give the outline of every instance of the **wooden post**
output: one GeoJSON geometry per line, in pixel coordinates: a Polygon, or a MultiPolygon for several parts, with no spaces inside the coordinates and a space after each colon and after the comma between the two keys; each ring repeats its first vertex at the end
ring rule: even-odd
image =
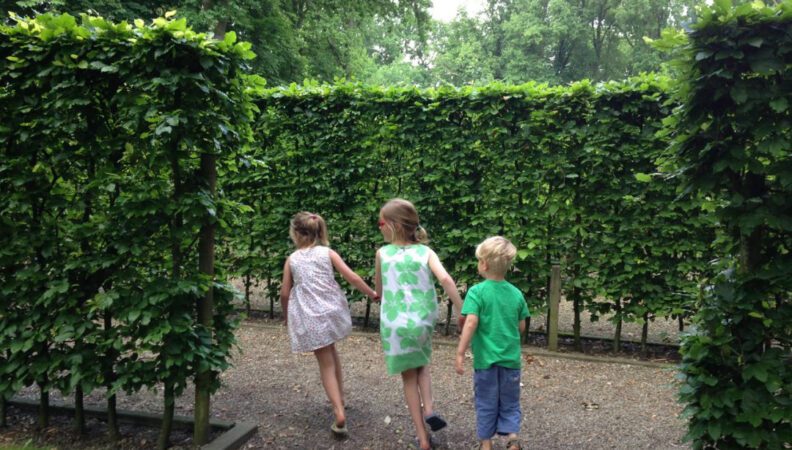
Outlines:
{"type": "Polygon", "coordinates": [[[553,265],[551,268],[551,275],[549,299],[548,349],[551,351],[558,351],[558,319],[561,285],[561,273],[559,265],[553,265]]]}

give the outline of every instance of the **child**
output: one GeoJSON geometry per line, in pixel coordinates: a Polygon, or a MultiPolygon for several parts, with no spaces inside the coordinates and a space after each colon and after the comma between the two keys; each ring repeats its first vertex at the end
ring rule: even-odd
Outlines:
{"type": "Polygon", "coordinates": [[[456,356],[455,367],[458,374],[463,374],[464,353],[471,341],[473,353],[475,406],[477,419],[477,432],[481,449],[488,450],[492,448],[492,438],[496,433],[508,436],[507,450],[521,450],[519,435],[521,418],[520,399],[521,335],[525,330],[524,319],[530,315],[524,297],[518,289],[503,279],[516,253],[516,248],[508,239],[497,236],[487,239],[476,247],[479,273],[485,280],[469,289],[462,309],[465,321],[456,356]]]}
{"type": "Polygon", "coordinates": [[[385,241],[390,244],[379,249],[376,254],[375,284],[377,292],[382,298],[380,317],[382,342],[389,375],[401,374],[405,397],[418,437],[418,443],[421,449],[431,448],[431,440],[424,423],[428,424],[433,432],[447,426],[445,420],[434,412],[429,365],[432,351],[432,337],[437,316],[437,302],[433,276],[439,281],[459,313],[461,300],[454,281],[448,274],[434,251],[425,245],[427,233],[420,225],[417,211],[410,202],[402,199],[394,199],[387,202],[380,210],[378,225],[385,241]]]}
{"type": "Polygon", "coordinates": [[[347,434],[341,365],[334,343],[349,335],[351,328],[351,319],[347,299],[334,277],[334,267],[344,279],[373,300],[377,299],[376,292],[365,283],[360,276],[351,270],[337,253],[328,247],[328,235],[326,225],[321,216],[307,212],[299,212],[291,219],[289,235],[297,248],[286,260],[280,296],[293,352],[313,352],[318,362],[322,384],[333,408],[335,420],[330,429],[339,437],[347,434]]]}

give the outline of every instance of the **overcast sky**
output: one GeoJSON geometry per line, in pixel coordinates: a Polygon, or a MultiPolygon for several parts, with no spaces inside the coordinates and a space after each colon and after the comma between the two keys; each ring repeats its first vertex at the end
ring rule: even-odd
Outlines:
{"type": "Polygon", "coordinates": [[[482,11],[484,7],[485,0],[432,0],[433,7],[430,10],[431,16],[437,20],[446,22],[450,21],[456,16],[457,12],[460,7],[464,8],[468,13],[471,16],[475,15],[482,11]]]}

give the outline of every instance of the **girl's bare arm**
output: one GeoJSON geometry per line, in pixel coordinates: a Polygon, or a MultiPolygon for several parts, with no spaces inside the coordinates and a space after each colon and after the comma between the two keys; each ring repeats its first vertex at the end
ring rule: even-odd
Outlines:
{"type": "Polygon", "coordinates": [[[330,249],[330,258],[336,270],[341,274],[343,278],[361,292],[363,293],[373,300],[377,298],[377,294],[360,276],[347,266],[347,265],[340,256],[334,251],[330,249]]]}
{"type": "Polygon", "coordinates": [[[462,300],[457,288],[454,280],[447,272],[437,256],[432,250],[429,259],[429,266],[435,277],[441,285],[453,304],[457,314],[460,314],[462,306],[462,300]]]}
{"type": "Polygon", "coordinates": [[[289,261],[288,257],[284,265],[283,276],[280,292],[280,299],[282,307],[283,317],[284,322],[287,322],[288,318],[288,304],[290,292],[293,285],[293,281],[290,268],[289,261]]]}
{"type": "Polygon", "coordinates": [[[375,258],[375,290],[377,295],[377,299],[381,299],[383,289],[382,284],[382,278],[380,262],[380,254],[378,249],[375,258]]]}

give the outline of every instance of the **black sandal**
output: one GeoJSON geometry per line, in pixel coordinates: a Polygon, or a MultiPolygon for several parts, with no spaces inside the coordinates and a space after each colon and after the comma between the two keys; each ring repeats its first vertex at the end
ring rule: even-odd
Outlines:
{"type": "Polygon", "coordinates": [[[447,422],[439,415],[435,413],[432,413],[424,418],[425,422],[429,425],[432,432],[435,432],[440,430],[447,426],[447,422]]]}

